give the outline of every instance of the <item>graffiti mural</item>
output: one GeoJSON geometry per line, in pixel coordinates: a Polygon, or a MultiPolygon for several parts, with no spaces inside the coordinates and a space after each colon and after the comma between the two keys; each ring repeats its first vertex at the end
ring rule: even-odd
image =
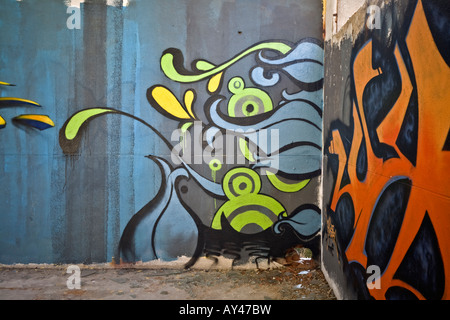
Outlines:
{"type": "Polygon", "coordinates": [[[450,122],[449,96],[450,75],[448,49],[448,28],[450,16],[443,6],[444,2],[420,0],[409,5],[404,14],[393,26],[394,33],[389,38],[379,32],[365,33],[354,45],[351,68],[351,110],[350,127],[338,119],[331,124],[324,152],[329,159],[329,168],[332,172],[334,183],[326,214],[327,218],[323,236],[328,250],[343,264],[344,272],[353,284],[360,298],[391,299],[448,299],[450,280],[450,236],[448,230],[450,223],[450,185],[448,175],[450,168],[450,156],[448,145],[450,122]],[[380,267],[379,289],[367,285],[368,270],[370,266],[380,267]]]}
{"type": "Polygon", "coordinates": [[[318,181],[321,170],[322,125],[323,47],[321,42],[310,37],[295,43],[280,41],[265,41],[253,45],[220,64],[201,59],[194,60],[187,69],[180,49],[170,48],[164,51],[160,60],[161,70],[167,78],[187,88],[179,92],[158,83],[147,89],[147,98],[150,105],[164,117],[164,122],[176,122],[179,128],[168,135],[155,127],[151,122],[116,109],[92,108],[82,110],[72,115],[60,130],[60,146],[67,155],[78,152],[82,131],[95,118],[109,114],[129,117],[147,126],[167,148],[167,156],[149,154],[148,159],[158,166],[162,180],[157,195],[132,217],[122,232],[117,255],[124,262],[145,261],[157,259],[174,260],[181,256],[192,257],[185,267],[193,265],[202,255],[214,259],[222,254],[236,261],[267,259],[283,255],[285,250],[299,243],[310,246],[317,255],[319,250],[321,212],[317,205],[302,193],[309,188],[318,188],[318,181]],[[201,92],[188,86],[200,82],[205,82],[205,91],[201,92]],[[250,58],[253,63],[248,73],[242,73],[243,66],[247,66],[250,58]]]}

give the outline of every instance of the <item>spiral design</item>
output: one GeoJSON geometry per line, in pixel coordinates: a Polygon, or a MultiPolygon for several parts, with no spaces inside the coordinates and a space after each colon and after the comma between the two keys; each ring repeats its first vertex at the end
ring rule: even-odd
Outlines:
{"type": "Polygon", "coordinates": [[[229,91],[233,94],[228,103],[228,115],[234,117],[246,117],[253,116],[267,112],[273,109],[273,104],[269,95],[262,90],[255,88],[245,88],[244,80],[240,77],[234,77],[229,81],[228,86],[229,91]]]}
{"type": "Polygon", "coordinates": [[[285,208],[275,199],[267,195],[259,194],[261,187],[261,180],[258,174],[253,170],[246,168],[236,168],[229,171],[224,177],[222,186],[225,194],[229,200],[222,205],[216,213],[212,223],[212,229],[222,229],[222,216],[225,216],[231,227],[240,233],[253,234],[263,231],[271,227],[278,219],[279,215],[286,216],[285,208]]]}

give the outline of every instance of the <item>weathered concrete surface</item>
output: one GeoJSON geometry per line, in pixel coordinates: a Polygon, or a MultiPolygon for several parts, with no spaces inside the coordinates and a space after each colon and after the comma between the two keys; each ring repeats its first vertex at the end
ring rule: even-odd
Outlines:
{"type": "Polygon", "coordinates": [[[32,265],[0,266],[0,299],[5,300],[162,300],[334,300],[335,297],[316,262],[306,262],[302,264],[283,266],[274,262],[270,268],[259,269],[244,267],[239,267],[232,270],[220,267],[209,270],[200,268],[184,270],[177,267],[165,265],[159,266],[146,264],[121,267],[106,265],[80,265],[81,273],[80,289],[68,289],[67,282],[72,273],[67,273],[67,265],[32,265]]]}

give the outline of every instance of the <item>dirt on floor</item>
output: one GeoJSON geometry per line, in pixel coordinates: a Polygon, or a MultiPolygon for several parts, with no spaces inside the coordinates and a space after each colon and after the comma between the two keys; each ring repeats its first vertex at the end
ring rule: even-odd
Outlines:
{"type": "Polygon", "coordinates": [[[186,270],[172,265],[145,264],[123,265],[84,265],[76,266],[80,271],[80,288],[76,289],[74,280],[75,272],[66,265],[28,265],[0,266],[0,299],[5,300],[121,300],[237,300],[332,300],[336,299],[316,261],[305,258],[294,262],[285,260],[280,263],[275,262],[266,267],[249,267],[219,268],[194,268],[186,270]]]}

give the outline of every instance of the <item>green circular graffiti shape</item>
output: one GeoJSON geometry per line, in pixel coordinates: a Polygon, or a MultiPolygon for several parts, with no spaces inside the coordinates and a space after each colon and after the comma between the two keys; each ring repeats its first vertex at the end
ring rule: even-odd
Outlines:
{"type": "Polygon", "coordinates": [[[228,88],[231,93],[237,93],[241,91],[244,87],[244,80],[240,77],[235,77],[231,79],[228,84],[228,88]]]}
{"type": "Polygon", "coordinates": [[[228,116],[236,117],[239,108],[243,116],[253,116],[263,112],[267,112],[273,110],[273,105],[272,101],[270,97],[267,93],[260,89],[256,88],[245,88],[244,80],[240,77],[234,77],[229,81],[228,86],[229,91],[234,95],[229,99],[228,106],[228,116]]]}
{"type": "MultiPolygon", "coordinates": [[[[211,227],[218,230],[222,230],[221,217],[225,216],[236,231],[240,232],[246,225],[258,225],[260,232],[270,227],[276,222],[279,215],[286,216],[286,211],[282,204],[275,199],[267,195],[259,194],[261,187],[261,179],[257,172],[248,168],[235,168],[226,173],[222,182],[222,187],[229,200],[224,203],[218,210],[215,215],[212,222],[211,227]],[[238,212],[241,210],[246,210],[243,212],[238,212]]],[[[251,231],[252,234],[257,231],[251,231]]]]}
{"type": "Polygon", "coordinates": [[[264,214],[256,210],[251,210],[240,214],[235,217],[230,223],[230,224],[236,231],[241,232],[242,228],[250,224],[255,224],[259,226],[263,231],[272,226],[274,222],[270,218],[264,214]]]}
{"type": "Polygon", "coordinates": [[[246,116],[253,116],[258,114],[259,110],[259,105],[256,103],[250,100],[245,102],[242,105],[242,113],[246,116]]]}
{"type": "Polygon", "coordinates": [[[237,215],[230,220],[230,218],[236,210],[238,210],[244,206],[263,207],[272,213],[274,217],[282,216],[286,216],[285,208],[275,199],[269,196],[255,193],[252,193],[236,197],[235,197],[224,203],[218,210],[212,222],[211,228],[219,230],[222,230],[221,217],[223,215],[229,220],[230,224],[235,230],[239,231],[246,225],[251,224],[255,224],[261,227],[262,231],[272,226],[277,221],[271,219],[268,215],[258,210],[248,210],[237,215]],[[263,215],[266,218],[262,218],[263,215]]]}
{"type": "Polygon", "coordinates": [[[219,161],[221,160],[216,159],[212,159],[209,163],[209,166],[212,171],[217,171],[221,169],[222,165],[223,164],[219,161]]]}
{"type": "Polygon", "coordinates": [[[249,194],[255,192],[257,193],[259,191],[254,191],[254,183],[247,177],[243,176],[239,176],[232,180],[232,186],[234,193],[240,195],[249,194]]]}
{"type": "MultiPolygon", "coordinates": [[[[229,171],[223,178],[222,187],[226,196],[230,199],[236,197],[236,194],[241,195],[243,191],[240,191],[239,185],[236,185],[232,182],[239,177],[245,177],[249,183],[254,186],[253,193],[258,193],[261,188],[261,180],[258,174],[254,171],[248,168],[236,168],[229,171]],[[232,187],[232,189],[229,188],[232,187]]],[[[244,178],[239,178],[238,182],[243,182],[242,179],[244,178]]]]}

